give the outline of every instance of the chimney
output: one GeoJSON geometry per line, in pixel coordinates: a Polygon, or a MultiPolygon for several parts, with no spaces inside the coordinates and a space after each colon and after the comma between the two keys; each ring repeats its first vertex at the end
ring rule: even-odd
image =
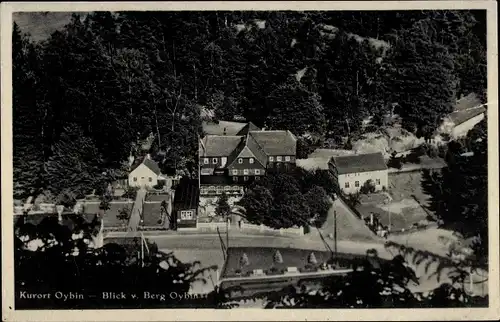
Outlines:
{"type": "Polygon", "coordinates": [[[146,155],[146,159],[151,159],[151,157],[149,153],[147,154],[146,155]]]}
{"type": "Polygon", "coordinates": [[[224,128],[223,133],[223,135],[226,135],[226,128],[224,128]]]}

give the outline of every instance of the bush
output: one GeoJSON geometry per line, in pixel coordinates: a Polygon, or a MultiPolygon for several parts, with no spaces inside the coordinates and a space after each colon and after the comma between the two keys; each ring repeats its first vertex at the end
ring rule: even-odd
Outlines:
{"type": "Polygon", "coordinates": [[[153,186],[153,189],[160,190],[162,190],[164,188],[165,184],[165,182],[163,181],[159,181],[157,185],[153,186]]]}
{"type": "Polygon", "coordinates": [[[369,180],[367,180],[360,189],[360,193],[365,194],[369,194],[375,192],[376,188],[371,179],[369,180]]]}
{"type": "Polygon", "coordinates": [[[401,169],[402,169],[402,165],[403,166],[401,158],[397,158],[396,155],[396,153],[393,153],[391,156],[391,157],[388,162],[388,166],[392,168],[401,169]]]}

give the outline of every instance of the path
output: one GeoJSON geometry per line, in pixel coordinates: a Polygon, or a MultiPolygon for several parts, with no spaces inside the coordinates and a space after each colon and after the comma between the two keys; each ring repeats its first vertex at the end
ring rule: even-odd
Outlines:
{"type": "Polygon", "coordinates": [[[140,188],[137,192],[137,193],[136,197],[128,224],[128,230],[131,231],[137,231],[141,218],[142,207],[145,199],[146,195],[147,192],[145,188],[140,188]]]}

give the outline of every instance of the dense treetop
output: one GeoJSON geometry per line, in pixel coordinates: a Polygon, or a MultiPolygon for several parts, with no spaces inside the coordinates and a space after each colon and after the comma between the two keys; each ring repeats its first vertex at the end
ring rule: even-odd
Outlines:
{"type": "Polygon", "coordinates": [[[362,119],[368,116],[380,117],[397,105],[397,111],[403,118],[403,126],[419,135],[429,136],[460,95],[475,91],[484,97],[486,78],[485,13],[468,11],[306,12],[95,12],[82,16],[74,15],[69,24],[42,42],[34,43],[14,25],[13,37],[14,133],[14,157],[16,196],[24,196],[47,186],[57,196],[68,173],[61,168],[70,166],[77,171],[81,180],[72,182],[74,193],[86,193],[90,187],[82,185],[90,178],[95,178],[95,186],[123,175],[124,164],[130,154],[140,155],[140,140],[153,133],[154,141],[151,152],[165,171],[181,171],[194,174],[197,160],[197,137],[201,132],[200,106],[212,109],[218,118],[231,120],[236,114],[268,129],[280,128],[321,140],[330,139],[339,144],[359,133],[362,119]],[[85,153],[78,151],[70,152],[77,147],[84,147],[85,153]]]}

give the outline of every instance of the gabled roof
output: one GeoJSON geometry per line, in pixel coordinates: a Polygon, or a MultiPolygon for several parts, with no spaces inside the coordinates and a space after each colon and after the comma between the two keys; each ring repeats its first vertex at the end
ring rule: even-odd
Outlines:
{"type": "Polygon", "coordinates": [[[174,199],[174,209],[175,211],[183,209],[193,209],[193,208],[197,209],[199,202],[199,190],[198,181],[195,179],[182,178],[184,179],[181,179],[177,188],[176,189],[174,199]]]}
{"type": "Polygon", "coordinates": [[[201,157],[216,157],[229,156],[238,146],[243,138],[242,136],[208,135],[201,140],[200,149],[199,153],[201,157]]]}
{"type": "Polygon", "coordinates": [[[251,122],[250,122],[244,126],[237,134],[238,135],[246,135],[251,131],[260,131],[261,129],[251,122]]]}
{"type": "Polygon", "coordinates": [[[264,167],[266,166],[268,157],[267,156],[263,149],[257,142],[253,136],[249,135],[247,135],[246,146],[252,151],[254,155],[256,160],[264,167]]]}
{"type": "Polygon", "coordinates": [[[221,121],[216,122],[210,121],[203,121],[202,124],[203,132],[207,135],[224,135],[224,129],[227,136],[233,136],[238,135],[238,132],[242,130],[248,123],[239,122],[221,121]]]}
{"type": "Polygon", "coordinates": [[[289,131],[283,131],[277,130],[275,131],[253,131],[249,132],[249,134],[263,150],[267,155],[296,155],[296,139],[294,135],[289,131]]]}
{"type": "Polygon", "coordinates": [[[387,166],[381,152],[376,152],[378,153],[363,154],[344,156],[333,157],[332,159],[337,169],[339,174],[356,173],[373,171],[386,170],[387,166]]]}
{"type": "Polygon", "coordinates": [[[141,164],[143,164],[153,172],[157,175],[159,175],[161,172],[159,165],[153,160],[147,157],[145,157],[141,163],[137,163],[131,170],[131,172],[138,168],[141,164]]]}
{"type": "Polygon", "coordinates": [[[267,161],[267,157],[262,149],[255,141],[250,135],[246,135],[245,140],[242,140],[238,146],[228,159],[228,163],[227,167],[229,167],[239,158],[254,158],[261,166],[265,168],[267,161]]]}

